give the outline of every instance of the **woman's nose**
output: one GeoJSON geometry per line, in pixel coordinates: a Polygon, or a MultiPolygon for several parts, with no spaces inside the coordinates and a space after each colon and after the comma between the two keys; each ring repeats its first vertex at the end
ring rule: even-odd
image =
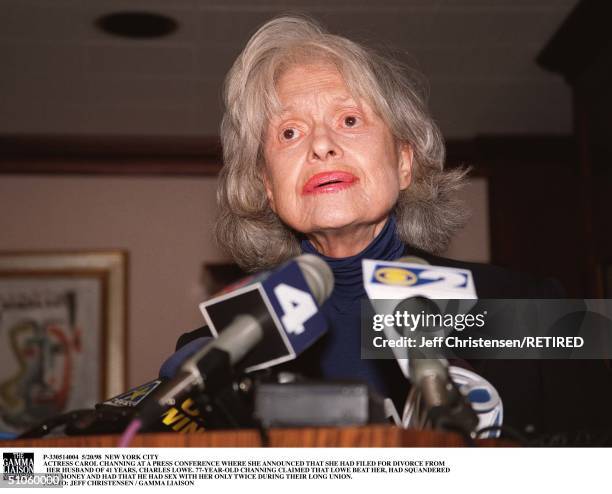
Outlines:
{"type": "Polygon", "coordinates": [[[340,146],[336,143],[330,131],[326,126],[322,125],[316,127],[313,132],[311,144],[310,157],[310,161],[327,161],[327,160],[340,157],[342,153],[340,146]]]}

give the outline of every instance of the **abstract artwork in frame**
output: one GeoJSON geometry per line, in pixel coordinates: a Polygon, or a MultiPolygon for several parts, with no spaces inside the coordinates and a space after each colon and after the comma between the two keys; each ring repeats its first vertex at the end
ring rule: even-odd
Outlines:
{"type": "Polygon", "coordinates": [[[20,433],[53,416],[77,409],[90,408],[105,398],[126,390],[126,342],[127,252],[115,250],[109,251],[66,252],[0,252],[0,433],[20,433]]]}

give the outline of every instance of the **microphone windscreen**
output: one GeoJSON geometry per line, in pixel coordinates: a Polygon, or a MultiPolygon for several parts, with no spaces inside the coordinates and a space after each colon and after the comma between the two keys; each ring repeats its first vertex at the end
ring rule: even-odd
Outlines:
{"type": "Polygon", "coordinates": [[[208,337],[199,337],[186,344],[169,357],[162,365],[159,372],[159,378],[166,379],[170,379],[174,377],[181,366],[186,360],[202,348],[214,340],[214,338],[208,337]]]}

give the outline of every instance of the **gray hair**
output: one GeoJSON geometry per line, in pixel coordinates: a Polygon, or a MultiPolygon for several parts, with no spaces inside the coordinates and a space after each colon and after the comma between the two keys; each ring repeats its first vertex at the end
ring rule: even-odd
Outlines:
{"type": "Polygon", "coordinates": [[[300,234],[286,226],[270,208],[263,183],[263,142],[266,125],[279,106],[275,84],[282,72],[292,65],[323,60],[333,63],[342,75],[350,91],[368,101],[387,124],[397,141],[408,143],[413,149],[412,183],[401,193],[394,208],[399,235],[405,243],[428,252],[439,253],[445,250],[453,234],[465,224],[467,216],[464,206],[454,195],[463,186],[467,170],[444,170],[445,149],[441,133],[429,113],[415,81],[408,77],[407,70],[396,61],[350,40],[329,33],[311,19],[295,16],[283,16],[268,21],[253,35],[227,75],[224,88],[225,112],[221,126],[224,165],[220,173],[217,197],[219,208],[215,229],[216,241],[231,254],[239,265],[248,270],[270,268],[300,253],[300,234]]]}

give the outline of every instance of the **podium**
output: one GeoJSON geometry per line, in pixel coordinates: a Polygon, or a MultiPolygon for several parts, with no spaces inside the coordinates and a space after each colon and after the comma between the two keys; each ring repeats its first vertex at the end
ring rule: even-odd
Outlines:
{"type": "MultiPolygon", "coordinates": [[[[469,446],[459,434],[437,431],[404,429],[383,425],[373,425],[360,427],[336,427],[273,429],[268,430],[268,447],[458,447],[469,446]]],[[[187,434],[175,433],[146,433],[137,435],[129,446],[134,447],[261,447],[265,445],[258,430],[229,430],[187,434]]],[[[60,447],[68,448],[89,447],[109,448],[117,446],[120,435],[100,435],[94,436],[56,437],[33,439],[23,439],[11,441],[0,441],[0,448],[17,447],[35,447],[39,448],[60,447]]],[[[480,439],[473,442],[480,447],[500,447],[517,446],[513,442],[501,439],[480,439]]]]}

